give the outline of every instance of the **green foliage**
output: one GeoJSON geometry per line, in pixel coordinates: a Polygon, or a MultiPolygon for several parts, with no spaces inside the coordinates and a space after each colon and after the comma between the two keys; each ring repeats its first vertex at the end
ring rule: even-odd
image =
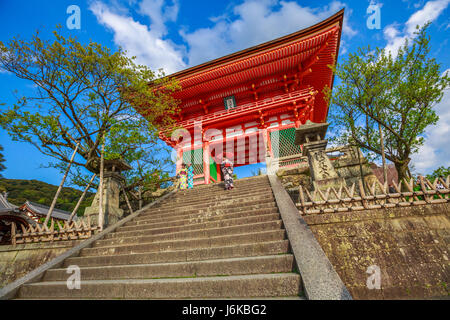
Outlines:
{"type": "MultiPolygon", "coordinates": [[[[8,192],[8,201],[18,206],[24,204],[26,200],[50,206],[58,187],[36,180],[0,179],[0,188],[8,192]]],[[[61,192],[56,205],[56,208],[70,212],[72,211],[81,196],[82,191],[67,187],[64,187],[61,192]]],[[[83,214],[86,207],[90,206],[95,195],[92,193],[88,193],[78,209],[77,214],[79,216],[83,214]]]]}
{"type": "Polygon", "coordinates": [[[426,176],[428,180],[432,181],[433,183],[436,178],[442,177],[445,179],[446,177],[450,175],[450,167],[448,167],[440,166],[440,167],[436,169],[430,174],[426,176]]]}
{"type": "Polygon", "coordinates": [[[77,185],[85,185],[90,178],[88,171],[96,171],[87,164],[100,158],[101,144],[105,141],[105,159],[122,158],[134,165],[140,159],[139,168],[127,174],[129,184],[157,177],[154,173],[164,170],[164,163],[168,161],[169,153],[157,146],[156,136],[159,126],[173,124],[173,115],[178,111],[177,102],[169,94],[178,88],[176,83],[166,78],[161,70],[157,75],[145,66],[135,64],[134,58],[129,58],[121,48],[113,53],[110,49],[94,42],[83,44],[72,37],[65,38],[58,29],[54,34],[53,41],[41,39],[37,32],[29,42],[14,38],[7,44],[0,42],[0,68],[32,83],[36,92],[27,96],[18,96],[17,102],[0,115],[0,126],[7,131],[14,141],[24,141],[32,144],[41,152],[56,159],[50,166],[64,171],[77,144],[80,140],[80,145],[74,161],[71,182],[77,185]],[[150,81],[155,86],[160,86],[164,90],[153,90],[149,85],[150,81]],[[149,163],[144,164],[142,158],[151,155],[149,163]]]}
{"type": "MultiPolygon", "coordinates": [[[[2,146],[0,145],[0,172],[3,171],[7,168],[2,164],[2,162],[6,162],[5,161],[3,154],[1,152],[2,151],[4,150],[2,146]]],[[[0,173],[0,178],[3,178],[2,174],[0,173]]]]}
{"type": "Polygon", "coordinates": [[[379,125],[383,134],[386,158],[394,163],[399,174],[399,179],[404,178],[408,169],[411,154],[415,153],[424,142],[423,134],[426,127],[435,124],[439,120],[433,108],[442,98],[444,89],[450,85],[450,76],[440,74],[440,65],[433,59],[428,57],[430,50],[429,45],[429,38],[426,33],[428,25],[417,31],[411,47],[407,40],[396,57],[380,48],[373,50],[369,47],[360,49],[355,53],[349,55],[348,59],[335,67],[334,71],[341,83],[334,88],[332,96],[329,87],[324,91],[333,106],[331,108],[332,129],[335,142],[342,144],[355,144],[367,152],[371,152],[379,157],[381,152],[379,125]]]}
{"type": "Polygon", "coordinates": [[[261,169],[263,168],[258,168],[258,170],[256,171],[252,170],[251,173],[252,176],[259,176],[264,174],[263,170],[261,169]]]}
{"type": "Polygon", "coordinates": [[[143,191],[154,191],[162,181],[169,179],[168,171],[173,168],[173,163],[170,158],[170,149],[165,143],[158,139],[158,133],[146,119],[140,118],[132,121],[127,120],[123,120],[112,128],[106,137],[106,147],[105,149],[106,159],[123,159],[134,168],[129,171],[123,172],[130,186],[144,185],[143,191]]]}
{"type": "MultiPolygon", "coordinates": [[[[59,231],[60,230],[60,226],[55,220],[54,225],[54,229],[55,231],[59,231]]],[[[38,221],[40,224],[44,224],[45,220],[45,217],[40,217],[38,220],[38,221]]],[[[50,219],[47,223],[47,227],[50,228],[51,226],[51,221],[50,219]]]]}

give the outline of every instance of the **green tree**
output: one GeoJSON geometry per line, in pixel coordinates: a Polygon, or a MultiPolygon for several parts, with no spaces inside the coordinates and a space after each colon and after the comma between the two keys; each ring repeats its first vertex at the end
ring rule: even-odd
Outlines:
{"type": "Polygon", "coordinates": [[[426,176],[429,181],[434,182],[435,179],[440,177],[444,177],[444,179],[448,176],[450,175],[450,167],[447,167],[441,166],[436,169],[430,174],[426,176]]]}
{"type": "MultiPolygon", "coordinates": [[[[99,160],[102,141],[105,141],[105,159],[121,157],[132,162],[148,154],[143,151],[156,148],[155,135],[159,126],[173,123],[171,115],[177,112],[177,103],[169,94],[178,87],[175,82],[167,80],[162,71],[155,73],[144,66],[135,64],[134,58],[129,58],[121,48],[113,53],[110,49],[94,42],[83,44],[72,37],[65,38],[58,28],[52,41],[41,39],[37,32],[29,42],[14,38],[7,44],[0,42],[0,68],[32,83],[36,89],[34,94],[17,98],[17,102],[0,115],[0,124],[10,135],[14,141],[24,141],[32,144],[41,152],[56,159],[56,162],[48,165],[64,170],[78,142],[80,143],[74,162],[73,183],[85,184],[89,179],[86,169],[93,171],[89,164],[99,160]],[[157,91],[149,88],[150,82],[165,89],[157,91]],[[145,120],[138,112],[145,113],[145,120]]],[[[161,163],[156,163],[158,170],[161,163]]]]}
{"type": "MultiPolygon", "coordinates": [[[[4,156],[3,155],[1,151],[3,151],[4,150],[2,146],[0,144],[0,172],[2,171],[4,171],[6,168],[3,163],[4,162],[5,162],[4,156]]],[[[0,173],[0,179],[1,178],[3,178],[2,174],[0,173]]]]}
{"type": "Polygon", "coordinates": [[[263,170],[261,169],[263,168],[258,168],[257,171],[252,170],[251,172],[252,176],[259,176],[264,174],[263,170]]]}
{"type": "Polygon", "coordinates": [[[360,48],[356,53],[349,54],[348,59],[333,68],[340,81],[339,85],[334,88],[332,96],[328,87],[325,92],[331,103],[331,116],[335,140],[339,143],[357,145],[365,151],[373,154],[378,157],[382,155],[382,146],[380,142],[380,130],[383,135],[386,159],[390,160],[395,165],[400,180],[408,176],[409,171],[408,166],[412,156],[424,142],[423,134],[426,127],[437,122],[438,118],[433,108],[442,98],[444,89],[449,86],[450,80],[449,76],[440,74],[440,65],[434,59],[427,57],[430,51],[429,44],[429,37],[426,33],[428,24],[417,31],[411,47],[407,39],[395,58],[383,49],[360,48]]]}

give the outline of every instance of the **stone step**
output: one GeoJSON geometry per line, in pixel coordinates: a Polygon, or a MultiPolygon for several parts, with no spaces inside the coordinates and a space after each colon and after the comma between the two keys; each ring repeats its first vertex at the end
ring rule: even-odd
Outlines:
{"type": "Polygon", "coordinates": [[[266,204],[237,207],[224,210],[212,210],[202,211],[196,210],[182,213],[172,212],[164,214],[159,214],[153,216],[149,214],[137,217],[128,223],[134,223],[137,225],[144,223],[157,223],[173,221],[177,220],[190,219],[201,219],[205,217],[222,216],[233,214],[245,214],[252,213],[256,215],[263,213],[267,214],[268,213],[278,212],[278,208],[275,202],[266,204]]]}
{"type": "MultiPolygon", "coordinates": [[[[239,180],[234,179],[233,184],[238,187],[252,185],[257,185],[266,184],[270,183],[268,178],[266,177],[262,179],[247,180],[237,179],[239,180]]],[[[212,189],[216,189],[221,190],[224,186],[224,181],[222,181],[215,183],[211,183],[207,185],[203,184],[198,185],[194,186],[194,189],[186,189],[180,190],[184,192],[189,192],[195,190],[212,189]]]]}
{"type": "MultiPolygon", "coordinates": [[[[297,296],[287,296],[269,297],[271,296],[263,297],[234,297],[233,300],[291,300],[301,300],[299,301],[307,300],[305,296],[301,293],[297,296]]],[[[207,297],[202,299],[206,301],[211,300],[229,300],[229,298],[217,297],[207,297]]],[[[43,300],[38,297],[29,297],[27,298],[15,298],[12,300],[28,300],[26,301],[35,300],[43,300]]],[[[199,298],[194,298],[184,297],[182,298],[172,298],[169,300],[181,300],[185,301],[194,300],[199,300],[199,298]]],[[[49,297],[47,297],[46,300],[73,300],[73,299],[49,297]]],[[[90,298],[75,298],[78,300],[93,300],[90,298]]],[[[110,300],[110,298],[98,298],[95,300],[110,300]]],[[[168,300],[166,299],[151,299],[154,300],[168,300]]],[[[137,298],[132,300],[138,300],[137,298]]],[[[147,300],[149,299],[144,299],[147,300]]]]}
{"type": "MultiPolygon", "coordinates": [[[[84,267],[80,269],[81,280],[133,279],[142,279],[180,277],[198,277],[219,275],[222,276],[265,273],[291,272],[293,268],[293,257],[290,253],[283,255],[277,255],[237,258],[217,259],[202,261],[164,263],[133,265],[108,266],[94,267],[84,267]]],[[[66,267],[59,269],[53,269],[46,272],[43,281],[66,281],[68,276],[66,267]]]]}
{"type": "Polygon", "coordinates": [[[243,243],[267,242],[281,240],[285,240],[285,234],[284,230],[268,230],[268,231],[244,233],[229,234],[211,237],[180,239],[155,241],[155,239],[147,239],[147,237],[143,237],[129,241],[124,244],[104,245],[84,249],[80,252],[80,256],[98,256],[105,255],[124,254],[158,252],[178,250],[189,249],[218,247],[243,243]]]}
{"type": "MultiPolygon", "coordinates": [[[[208,185],[195,185],[194,188],[190,189],[181,189],[178,191],[185,193],[199,192],[206,191],[224,191],[225,185],[224,181],[217,183],[212,183],[208,185]]],[[[242,182],[235,180],[233,182],[234,187],[236,188],[257,187],[270,185],[269,179],[264,179],[266,180],[262,180],[247,182],[242,182]]]]}
{"type": "Polygon", "coordinates": [[[198,199],[198,198],[202,199],[206,198],[223,197],[235,197],[244,194],[260,193],[265,192],[271,193],[270,186],[258,186],[260,187],[236,188],[229,190],[207,190],[195,192],[187,193],[182,193],[179,189],[174,195],[174,199],[198,199]]]}
{"type": "Polygon", "coordinates": [[[156,206],[150,208],[132,220],[93,243],[91,247],[82,249],[77,256],[66,259],[60,267],[47,271],[39,282],[22,285],[17,299],[166,299],[216,299],[281,298],[300,298],[301,286],[300,275],[293,272],[294,262],[278,208],[267,176],[259,176],[235,181],[235,190],[223,191],[223,183],[201,186],[186,190],[180,190],[156,206]],[[66,281],[69,276],[66,267],[73,265],[81,267],[81,289],[68,290],[66,281]]]}
{"type": "Polygon", "coordinates": [[[271,208],[245,211],[232,213],[219,213],[219,212],[204,214],[193,214],[186,216],[187,215],[176,216],[178,215],[156,219],[151,219],[151,218],[139,220],[133,220],[124,224],[124,227],[149,226],[157,227],[176,226],[190,224],[188,223],[215,221],[225,219],[239,218],[243,217],[264,215],[278,213],[278,208],[275,207],[271,208]]]}
{"type": "MultiPolygon", "coordinates": [[[[270,184],[269,180],[267,176],[263,176],[265,177],[256,177],[241,179],[234,179],[233,183],[236,187],[241,186],[257,185],[262,184],[270,184]]],[[[205,184],[195,186],[194,189],[189,189],[179,190],[185,192],[189,192],[197,190],[210,189],[218,189],[218,190],[222,189],[224,185],[223,181],[216,183],[211,183],[207,185],[203,185],[205,184]]]]}
{"type": "MultiPolygon", "coordinates": [[[[236,297],[232,300],[250,300],[248,301],[255,300],[297,300],[302,301],[307,300],[304,295],[300,294],[299,296],[289,296],[283,297],[285,296],[275,297],[236,297]]],[[[12,300],[23,301],[32,301],[43,300],[38,297],[29,297],[27,298],[15,298],[12,300]]],[[[211,300],[229,300],[228,298],[218,297],[208,297],[202,299],[206,301],[211,300]]],[[[185,301],[194,300],[199,300],[199,298],[193,298],[185,297],[183,298],[172,298],[169,300],[181,300],[185,301]]],[[[70,300],[74,300],[72,299],[47,297],[45,300],[55,300],[59,301],[70,300]]],[[[75,298],[78,300],[93,300],[90,298],[75,298]]],[[[95,300],[112,300],[109,298],[98,298],[95,300]]],[[[168,300],[166,299],[151,299],[154,300],[168,300]]],[[[140,300],[136,298],[132,300],[140,300]]],[[[149,299],[144,299],[147,300],[149,299]]]]}
{"type": "Polygon", "coordinates": [[[156,225],[146,224],[119,227],[115,232],[140,231],[148,230],[148,234],[155,234],[173,232],[184,230],[192,230],[212,228],[222,227],[243,224],[262,222],[267,221],[280,219],[280,215],[276,213],[277,214],[261,215],[257,215],[234,218],[224,218],[222,215],[222,219],[214,221],[202,221],[201,218],[180,220],[183,222],[178,225],[167,221],[164,225],[160,223],[156,225]]]}
{"type": "Polygon", "coordinates": [[[235,194],[239,191],[247,191],[261,189],[266,189],[270,187],[270,182],[263,182],[265,183],[242,184],[240,185],[234,184],[234,188],[231,190],[224,190],[224,184],[216,185],[211,185],[206,188],[201,188],[195,185],[193,189],[185,189],[183,190],[179,189],[177,193],[178,196],[193,196],[203,194],[235,194]]]}
{"type": "Polygon", "coordinates": [[[151,211],[144,212],[134,219],[132,220],[141,220],[146,219],[150,217],[154,219],[163,218],[178,215],[176,216],[186,215],[208,213],[217,212],[221,213],[242,212],[242,211],[255,210],[265,208],[272,208],[276,207],[276,201],[269,199],[267,200],[263,200],[241,204],[237,206],[231,204],[220,206],[213,206],[194,208],[188,207],[176,208],[168,210],[155,211],[151,211]]]}
{"type": "Polygon", "coordinates": [[[150,218],[158,219],[163,218],[176,216],[197,214],[206,213],[219,212],[223,213],[234,212],[238,212],[268,208],[276,208],[277,206],[275,201],[266,201],[262,200],[256,203],[243,204],[239,206],[235,206],[231,205],[220,207],[219,206],[204,208],[193,208],[195,209],[179,207],[179,210],[173,209],[165,211],[156,212],[150,211],[144,212],[134,219],[132,220],[140,220],[150,218]]]}
{"type": "Polygon", "coordinates": [[[99,243],[112,239],[115,239],[123,243],[139,239],[140,242],[146,239],[146,241],[178,240],[182,239],[197,238],[209,237],[217,235],[234,234],[244,233],[251,231],[256,232],[258,231],[275,230],[281,229],[283,225],[281,220],[274,220],[276,221],[261,222],[249,224],[232,226],[214,228],[173,232],[149,235],[145,231],[121,232],[116,232],[108,234],[102,240],[98,240],[99,243]]]}
{"type": "Polygon", "coordinates": [[[186,189],[184,190],[178,189],[176,195],[178,197],[185,197],[198,196],[206,194],[211,195],[234,195],[240,192],[249,192],[253,190],[268,190],[270,187],[270,183],[268,182],[266,183],[253,184],[241,185],[235,185],[233,189],[229,190],[224,190],[224,185],[218,186],[212,186],[208,188],[204,188],[202,189],[195,185],[193,189],[186,189]]]}
{"type": "Polygon", "coordinates": [[[208,207],[222,205],[226,205],[232,203],[242,203],[259,200],[266,198],[275,199],[272,193],[266,192],[254,195],[252,194],[248,194],[244,196],[236,197],[230,197],[222,199],[217,200],[212,198],[201,200],[190,201],[188,198],[186,201],[176,202],[169,201],[165,206],[156,208],[152,211],[163,211],[183,207],[181,208],[188,207],[198,208],[202,206],[204,207],[208,207]]]}
{"type": "MultiPolygon", "coordinates": [[[[243,197],[239,199],[229,199],[221,201],[215,202],[194,202],[185,204],[181,203],[177,204],[173,204],[160,208],[156,208],[151,211],[154,214],[169,212],[180,210],[184,211],[188,210],[205,209],[205,210],[213,208],[223,208],[241,206],[247,206],[251,204],[265,203],[270,202],[275,202],[275,198],[270,194],[264,195],[243,197]]],[[[151,212],[143,212],[144,215],[151,212]]]]}
{"type": "Polygon", "coordinates": [[[72,265],[76,265],[80,267],[87,266],[104,266],[134,264],[146,264],[176,262],[201,261],[206,260],[227,258],[246,257],[268,255],[284,254],[288,253],[289,248],[289,244],[288,240],[274,241],[242,244],[219,247],[196,249],[179,250],[159,252],[143,253],[105,256],[75,257],[68,258],[64,262],[64,268],[72,265]]]}
{"type": "Polygon", "coordinates": [[[208,195],[202,194],[195,197],[180,196],[174,195],[175,196],[165,203],[158,206],[158,208],[168,206],[166,205],[180,204],[185,205],[198,202],[219,202],[228,200],[232,199],[236,199],[245,198],[251,196],[255,197],[256,196],[261,196],[274,195],[270,188],[265,188],[267,189],[263,189],[252,191],[238,193],[230,196],[229,194],[225,193],[216,194],[208,195]]]}
{"type": "Polygon", "coordinates": [[[224,298],[266,296],[293,296],[298,295],[300,287],[300,275],[292,273],[280,273],[278,274],[263,274],[214,277],[146,279],[96,280],[81,281],[80,289],[69,290],[66,281],[39,282],[25,285],[20,289],[19,298],[35,297],[46,298],[68,298],[75,299],[84,298],[97,299],[101,298],[116,299],[150,299],[193,298],[224,297],[224,298]]]}

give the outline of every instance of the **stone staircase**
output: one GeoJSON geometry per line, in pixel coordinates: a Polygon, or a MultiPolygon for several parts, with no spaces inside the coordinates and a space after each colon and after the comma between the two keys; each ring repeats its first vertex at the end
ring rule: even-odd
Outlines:
{"type": "Polygon", "coordinates": [[[158,205],[150,208],[89,247],[81,250],[79,256],[66,259],[61,268],[47,270],[40,282],[25,284],[20,288],[17,299],[71,299],[159,299],[278,298],[302,298],[300,275],[294,271],[294,257],[290,253],[289,244],[267,176],[259,176],[236,181],[234,190],[224,191],[220,183],[177,192],[158,205]],[[66,268],[73,265],[80,266],[81,288],[69,290],[66,282],[69,276],[66,268]]]}

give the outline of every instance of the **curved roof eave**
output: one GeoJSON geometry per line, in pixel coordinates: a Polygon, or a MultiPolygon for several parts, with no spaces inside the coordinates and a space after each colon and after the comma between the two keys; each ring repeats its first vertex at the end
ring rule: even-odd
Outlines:
{"type": "MultiPolygon", "coordinates": [[[[339,21],[340,28],[338,33],[342,33],[342,26],[344,15],[344,8],[332,16],[314,25],[282,37],[257,45],[231,54],[212,60],[196,66],[185,69],[167,76],[169,78],[181,79],[192,75],[196,73],[202,72],[208,69],[214,68],[232,61],[243,58],[247,56],[276,47],[284,43],[287,43],[296,39],[308,36],[339,21]]],[[[337,56],[339,48],[339,43],[338,43],[336,55],[337,56]]],[[[338,38],[340,40],[340,34],[338,38]]]]}

